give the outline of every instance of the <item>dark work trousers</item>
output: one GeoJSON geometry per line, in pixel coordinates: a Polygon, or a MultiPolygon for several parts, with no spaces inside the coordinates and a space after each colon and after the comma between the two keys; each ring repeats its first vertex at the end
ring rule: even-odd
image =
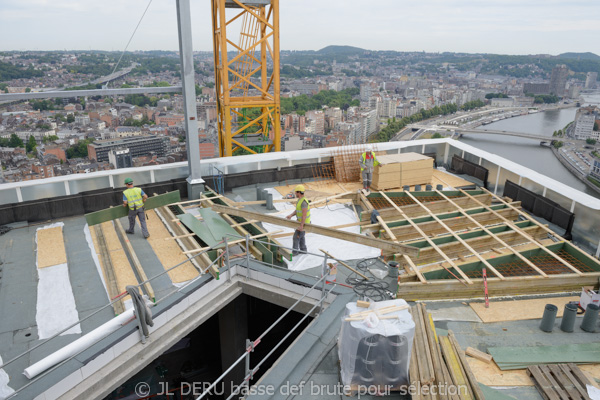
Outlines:
{"type": "Polygon", "coordinates": [[[307,249],[305,239],[305,231],[301,231],[295,230],[293,237],[293,249],[295,253],[299,250],[306,253],[307,249]]]}
{"type": "Polygon", "coordinates": [[[144,237],[149,237],[149,233],[147,229],[145,215],[145,211],[143,207],[136,210],[129,209],[128,220],[129,218],[129,229],[126,231],[129,233],[134,233],[135,225],[135,221],[136,215],[140,222],[142,233],[144,237]]]}

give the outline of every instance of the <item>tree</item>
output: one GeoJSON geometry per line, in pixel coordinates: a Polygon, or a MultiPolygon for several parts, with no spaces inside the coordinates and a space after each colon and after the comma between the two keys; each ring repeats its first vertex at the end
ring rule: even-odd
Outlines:
{"type": "Polygon", "coordinates": [[[68,114],[66,120],[67,123],[73,123],[75,120],[75,118],[73,114],[68,114]]]}
{"type": "Polygon", "coordinates": [[[15,148],[20,147],[24,147],[24,143],[23,142],[17,135],[13,133],[10,138],[8,143],[9,147],[15,148]]]}
{"type": "Polygon", "coordinates": [[[596,144],[596,140],[591,138],[587,138],[586,141],[587,144],[594,145],[596,144]]]}
{"type": "Polygon", "coordinates": [[[600,130],[598,124],[599,123],[595,121],[594,123],[593,130],[596,131],[600,130]]]}
{"type": "Polygon", "coordinates": [[[25,90],[26,93],[30,93],[31,92],[31,88],[27,87],[25,90]]]}
{"type": "Polygon", "coordinates": [[[443,137],[440,133],[436,132],[430,137],[433,139],[443,138],[443,137]]]}
{"type": "Polygon", "coordinates": [[[32,135],[30,136],[29,137],[26,146],[26,151],[28,152],[32,152],[35,150],[37,143],[34,136],[32,135]]]}

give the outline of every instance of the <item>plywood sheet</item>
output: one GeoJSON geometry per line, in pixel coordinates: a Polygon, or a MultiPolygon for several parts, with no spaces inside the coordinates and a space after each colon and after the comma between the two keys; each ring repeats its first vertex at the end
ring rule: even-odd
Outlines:
{"type": "Polygon", "coordinates": [[[441,184],[447,187],[451,187],[455,188],[460,187],[469,186],[473,185],[473,183],[453,175],[440,170],[434,169],[433,172],[433,176],[434,184],[441,184]]]}
{"type": "Polygon", "coordinates": [[[477,359],[467,356],[466,359],[477,381],[488,386],[533,386],[533,382],[527,374],[525,369],[506,371],[501,371],[495,363],[486,363],[477,359]]]}
{"type": "MultiPolygon", "coordinates": [[[[357,191],[363,188],[362,184],[358,182],[341,183],[334,180],[307,182],[302,183],[306,189],[305,196],[311,200],[314,201],[324,197],[351,191],[357,191]]],[[[282,196],[292,193],[297,184],[274,187],[282,196]]]]}
{"type": "MultiPolygon", "coordinates": [[[[168,231],[154,210],[147,211],[148,218],[146,224],[151,235],[148,240],[154,252],[157,256],[165,270],[170,268],[178,264],[188,259],[183,253],[176,240],[164,240],[173,236],[168,231]]],[[[199,272],[190,262],[188,262],[168,272],[169,276],[174,283],[180,283],[188,281],[198,276],[199,272]]]]}
{"type": "Polygon", "coordinates": [[[571,301],[579,301],[579,296],[573,296],[569,297],[560,297],[523,300],[490,302],[490,306],[486,309],[484,303],[470,303],[471,308],[474,310],[484,323],[507,321],[525,320],[532,319],[541,319],[545,308],[545,304],[555,304],[558,308],[557,317],[562,317],[564,309],[564,305],[571,301]]]}
{"type": "Polygon", "coordinates": [[[107,248],[113,267],[117,283],[119,293],[126,291],[126,285],[139,285],[136,277],[118,237],[112,221],[108,221],[101,224],[102,231],[106,241],[107,248]]]}
{"type": "Polygon", "coordinates": [[[42,268],[67,263],[66,253],[65,248],[62,230],[62,226],[52,228],[40,229],[37,232],[37,256],[38,268],[42,268]]]}

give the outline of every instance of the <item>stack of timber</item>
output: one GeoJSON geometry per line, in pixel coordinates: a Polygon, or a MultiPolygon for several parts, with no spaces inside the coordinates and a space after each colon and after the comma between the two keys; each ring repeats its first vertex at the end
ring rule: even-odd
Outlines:
{"type": "Polygon", "coordinates": [[[428,184],[432,182],[433,170],[433,159],[429,157],[416,153],[402,153],[404,154],[386,155],[382,155],[377,158],[380,164],[374,168],[372,187],[377,190],[382,190],[401,187],[405,185],[412,186],[419,184],[428,184]]]}
{"type": "Polygon", "coordinates": [[[415,325],[415,334],[411,356],[409,373],[411,386],[414,388],[411,394],[413,400],[460,400],[464,399],[473,400],[479,400],[485,398],[470,368],[465,355],[451,331],[448,331],[448,336],[437,336],[432,318],[423,304],[418,304],[410,309],[415,325]]]}
{"type": "Polygon", "coordinates": [[[564,364],[538,365],[528,367],[527,373],[532,379],[536,387],[544,399],[553,400],[578,400],[582,399],[589,400],[587,389],[587,385],[593,385],[578,367],[574,363],[564,364]]]}

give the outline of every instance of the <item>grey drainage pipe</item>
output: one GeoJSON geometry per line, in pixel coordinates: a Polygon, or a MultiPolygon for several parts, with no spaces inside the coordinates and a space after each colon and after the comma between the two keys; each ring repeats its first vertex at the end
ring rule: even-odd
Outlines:
{"type": "Polygon", "coordinates": [[[565,332],[573,332],[577,314],[578,308],[577,304],[566,304],[564,310],[562,319],[560,329],[565,332]]]}
{"type": "Polygon", "coordinates": [[[540,325],[540,329],[545,332],[552,332],[553,329],[558,308],[552,304],[546,304],[542,320],[540,325]]]}
{"type": "Polygon", "coordinates": [[[594,333],[596,329],[596,325],[598,320],[598,316],[600,307],[598,305],[589,303],[587,306],[586,311],[584,315],[583,321],[581,325],[581,329],[587,332],[594,333]]]}

